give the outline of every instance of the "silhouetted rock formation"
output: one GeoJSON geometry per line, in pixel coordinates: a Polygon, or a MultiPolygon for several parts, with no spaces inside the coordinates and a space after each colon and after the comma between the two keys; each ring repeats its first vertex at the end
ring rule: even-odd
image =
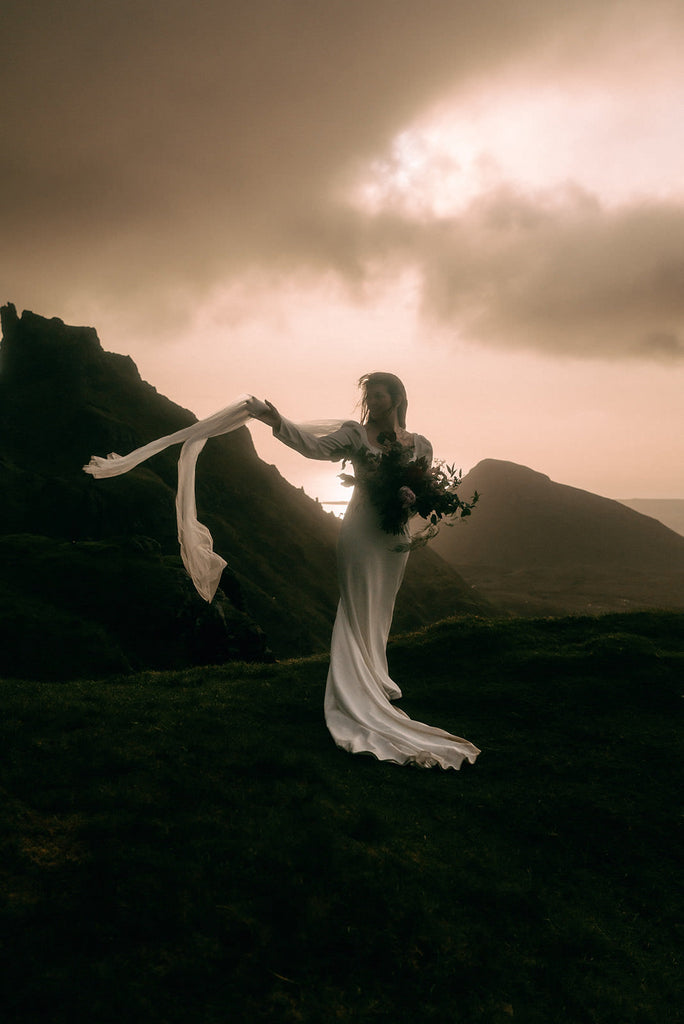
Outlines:
{"type": "MultiPolygon", "coordinates": [[[[94,329],[67,325],[7,306],[2,308],[3,341],[0,350],[0,532],[3,548],[0,570],[5,628],[0,635],[0,672],[24,675],[48,672],[39,665],[51,660],[53,674],[96,673],[129,667],[166,667],[267,656],[267,643],[276,655],[300,655],[327,649],[337,598],[335,551],[339,522],[257,457],[247,428],[208,441],[197,466],[198,515],[213,533],[215,549],[229,562],[213,605],[202,602],[183,572],[178,554],[174,501],[179,448],[164,451],[125,476],[97,481],[81,471],[92,454],[124,453],[194,422],[196,417],[143,382],[131,358],[103,351],[94,329]],[[53,656],[30,659],[42,630],[53,637],[53,656]],[[62,637],[46,623],[62,623],[62,637]]],[[[395,615],[395,630],[413,629],[447,615],[489,607],[432,551],[413,555],[395,615]]]]}
{"type": "Polygon", "coordinates": [[[461,491],[467,497],[476,489],[482,498],[471,518],[442,531],[434,543],[435,550],[459,570],[480,592],[499,605],[520,614],[590,612],[649,607],[684,609],[684,538],[655,520],[630,509],[619,502],[551,481],[547,476],[513,463],[488,459],[475,466],[462,480],[461,491]]]}

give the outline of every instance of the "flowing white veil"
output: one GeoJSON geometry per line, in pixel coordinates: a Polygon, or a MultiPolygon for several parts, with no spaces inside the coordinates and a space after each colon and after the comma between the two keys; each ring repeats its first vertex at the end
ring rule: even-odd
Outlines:
{"type": "MultiPolygon", "coordinates": [[[[208,438],[231,432],[246,424],[251,417],[246,408],[253,396],[245,394],[223,409],[187,427],[153,441],[124,456],[112,453],[106,457],[92,456],[84,471],[96,478],[116,476],[127,472],[147,459],[174,444],[182,444],[178,466],[178,487],[176,501],[178,535],[182,560],[198,592],[208,602],[212,601],[227,562],[213,550],[213,542],[210,532],[197,518],[195,491],[195,476],[197,459],[208,438]]],[[[323,436],[339,428],[345,420],[323,420],[299,425],[300,429],[317,437],[323,436]]]]}

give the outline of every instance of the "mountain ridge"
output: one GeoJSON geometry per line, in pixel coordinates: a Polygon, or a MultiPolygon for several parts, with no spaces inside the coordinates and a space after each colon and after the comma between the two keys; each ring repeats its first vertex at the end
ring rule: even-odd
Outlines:
{"type": "Polygon", "coordinates": [[[459,570],[475,588],[504,609],[519,614],[558,614],[620,610],[645,607],[684,608],[684,538],[663,524],[616,501],[551,480],[546,474],[504,460],[483,459],[463,479],[460,490],[467,496],[476,489],[482,496],[473,515],[452,529],[442,530],[433,543],[436,551],[459,570]]]}
{"type": "MultiPolygon", "coordinates": [[[[199,518],[212,531],[215,549],[228,560],[216,600],[208,607],[177,570],[180,564],[175,513],[178,448],[163,451],[121,478],[95,480],[81,471],[92,454],[124,453],[195,422],[197,418],[143,381],[132,358],[104,351],[94,327],[70,327],[57,318],[48,319],[8,304],[1,309],[3,336],[0,355],[0,532],[5,539],[5,565],[0,568],[6,603],[5,651],[20,644],[28,660],[48,609],[34,602],[47,572],[55,572],[54,552],[59,545],[64,573],[78,570],[82,577],[82,597],[72,588],[70,610],[75,649],[77,632],[88,624],[112,637],[119,661],[134,668],[158,665],[153,645],[132,643],[132,626],[119,601],[125,621],[109,620],[97,588],[107,585],[98,570],[95,545],[119,545],[122,560],[143,580],[145,568],[157,579],[168,578],[168,598],[159,582],[154,591],[165,604],[165,614],[156,616],[167,642],[178,651],[179,666],[203,661],[201,636],[216,636],[204,653],[204,661],[239,656],[293,656],[327,650],[337,601],[335,552],[339,522],[258,457],[247,427],[208,441],[198,460],[196,493],[199,518]],[[26,560],[23,574],[12,569],[8,537],[26,560]],[[184,608],[185,655],[173,634],[180,608],[184,608]],[[27,537],[51,539],[55,550],[20,539],[27,537]],[[28,609],[19,628],[15,607],[28,609]],[[100,609],[97,624],[88,619],[95,605],[100,609]],[[74,546],[71,566],[65,541],[74,546]],[[146,662],[134,653],[144,649],[146,662]]],[[[397,603],[394,632],[404,631],[459,612],[486,612],[490,607],[432,550],[413,556],[397,603]]],[[[145,630],[145,594],[129,593],[145,630]]],[[[126,587],[111,564],[111,586],[126,587]]],[[[13,672],[22,665],[20,651],[12,661],[13,672]]],[[[59,595],[52,590],[53,608],[59,609],[59,595]]],[[[52,660],[66,659],[65,649],[52,660]]]]}

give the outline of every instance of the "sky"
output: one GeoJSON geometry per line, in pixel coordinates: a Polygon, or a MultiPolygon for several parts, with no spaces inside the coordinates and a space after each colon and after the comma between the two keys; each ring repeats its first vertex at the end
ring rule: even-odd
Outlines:
{"type": "MultiPolygon", "coordinates": [[[[104,349],[131,355],[144,378],[167,396],[202,418],[246,392],[269,398],[291,420],[357,417],[357,379],[368,371],[389,370],[403,377],[409,396],[408,427],[431,438],[436,455],[467,470],[484,458],[507,459],[547,474],[554,480],[610,497],[684,498],[684,4],[679,0],[275,0],[60,0],[4,0],[0,66],[0,299],[40,314],[96,328],[104,349]]],[[[302,459],[255,422],[250,428],[259,454],[296,485],[324,501],[347,497],[331,467],[302,459]]]]}

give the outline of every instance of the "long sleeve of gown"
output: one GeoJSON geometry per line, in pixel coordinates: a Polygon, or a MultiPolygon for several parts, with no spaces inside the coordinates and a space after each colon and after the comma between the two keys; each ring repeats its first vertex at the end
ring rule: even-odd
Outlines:
{"type": "Polygon", "coordinates": [[[338,428],[319,436],[321,429],[324,425],[312,424],[299,425],[283,417],[279,428],[274,428],[274,436],[283,443],[300,454],[310,459],[335,462],[349,456],[351,452],[359,450],[363,444],[363,429],[359,423],[354,421],[346,421],[339,425],[339,421],[330,421],[330,425],[338,428]]]}

